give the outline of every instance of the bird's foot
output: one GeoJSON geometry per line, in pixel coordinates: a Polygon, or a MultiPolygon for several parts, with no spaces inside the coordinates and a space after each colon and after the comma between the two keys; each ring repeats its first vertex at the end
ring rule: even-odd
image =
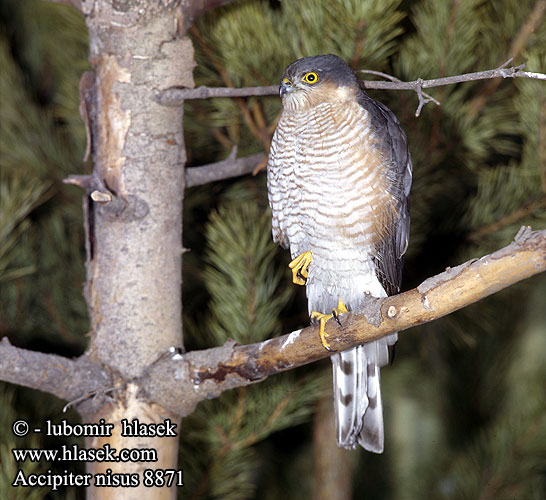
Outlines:
{"type": "Polygon", "coordinates": [[[289,267],[292,269],[293,279],[293,283],[300,285],[305,285],[308,277],[308,271],[307,269],[312,260],[312,255],[310,251],[306,251],[299,255],[293,260],[289,263],[289,267]]]}
{"type": "Polygon", "coordinates": [[[325,331],[325,325],[328,320],[334,315],[330,314],[324,314],[316,311],[312,311],[310,315],[312,319],[316,319],[319,320],[320,327],[319,332],[320,339],[323,346],[327,351],[332,351],[331,347],[326,339],[328,336],[325,331]]]}
{"type": "Polygon", "coordinates": [[[325,324],[330,318],[334,317],[339,324],[340,324],[338,316],[345,313],[349,312],[348,310],[341,300],[342,299],[338,299],[338,303],[336,307],[332,310],[332,314],[325,314],[315,311],[311,311],[311,318],[319,320],[320,327],[319,332],[320,339],[322,344],[325,349],[329,351],[333,351],[330,346],[327,340],[328,335],[325,331],[325,324]]]}

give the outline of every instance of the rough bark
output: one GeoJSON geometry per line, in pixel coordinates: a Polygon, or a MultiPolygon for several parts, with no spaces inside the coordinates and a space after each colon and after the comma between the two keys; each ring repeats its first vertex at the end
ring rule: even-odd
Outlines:
{"type": "MultiPolygon", "coordinates": [[[[522,228],[512,244],[489,255],[469,261],[428,279],[416,288],[400,294],[382,299],[369,298],[366,305],[357,311],[339,316],[339,325],[333,318],[326,323],[325,331],[330,345],[334,351],[342,351],[385,335],[440,318],[477,301],[522,280],[546,270],[546,230],[531,232],[529,228],[522,228]]],[[[197,399],[216,396],[225,390],[259,381],[270,375],[325,358],[331,354],[322,347],[317,326],[312,326],[264,342],[242,346],[231,343],[205,351],[193,351],[186,354],[180,362],[171,364],[171,373],[183,384],[188,383],[187,389],[182,389],[186,405],[189,395],[197,399]]],[[[165,360],[154,367],[146,384],[153,390],[152,379],[156,376],[160,379],[170,372],[166,366],[171,361],[165,360]]],[[[176,396],[172,393],[162,395],[162,400],[168,408],[176,396]]]]}
{"type": "Polygon", "coordinates": [[[112,24],[109,13],[98,11],[87,18],[91,50],[90,59],[96,70],[94,122],[92,128],[95,164],[94,175],[112,196],[112,202],[102,203],[90,202],[88,231],[89,251],[87,266],[88,278],[86,289],[92,325],[91,357],[113,368],[125,379],[134,378],[162,352],[172,345],[181,345],[181,301],[182,207],[185,153],[182,129],[182,107],[168,108],[154,103],[153,94],[160,88],[175,85],[192,86],[193,52],[191,42],[186,38],[178,38],[172,12],[159,12],[150,18],[122,27],[112,24]]]}
{"type": "MultiPolygon", "coordinates": [[[[160,423],[169,418],[179,426],[179,417],[139,395],[137,386],[130,382],[143,374],[148,366],[172,345],[182,346],[181,308],[182,223],[185,151],[183,133],[183,107],[163,107],[153,99],[156,92],[174,86],[192,87],[193,49],[190,40],[180,34],[186,19],[183,12],[140,2],[97,1],[81,3],[89,31],[91,62],[95,70],[94,78],[85,75],[84,99],[94,165],[86,204],[87,256],[87,280],[85,288],[91,322],[91,338],[87,356],[111,376],[117,389],[95,413],[82,413],[84,421],[96,421],[100,418],[115,425],[113,436],[89,438],[86,446],[97,448],[107,444],[112,448],[149,448],[158,451],[159,462],[88,462],[87,473],[95,474],[111,469],[112,473],[139,474],[139,488],[89,488],[88,498],[149,498],[150,490],[143,485],[143,469],[177,469],[178,437],[121,437],[121,419],[137,419],[142,423],[160,423]]],[[[163,487],[153,489],[154,498],[175,498],[176,489],[163,487]]]]}
{"type": "Polygon", "coordinates": [[[188,168],[186,171],[186,186],[189,187],[201,185],[233,177],[251,173],[266,157],[262,154],[257,154],[243,158],[235,158],[232,154],[225,160],[210,164],[197,167],[188,168]]]}

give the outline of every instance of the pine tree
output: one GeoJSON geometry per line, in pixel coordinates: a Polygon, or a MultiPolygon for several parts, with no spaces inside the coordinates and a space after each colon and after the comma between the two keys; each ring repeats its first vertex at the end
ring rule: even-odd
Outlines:
{"type": "MultiPolygon", "coordinates": [[[[476,498],[487,494],[484,477],[495,476],[497,492],[515,488],[531,496],[540,486],[537,450],[546,448],[544,435],[538,439],[539,446],[521,448],[526,459],[516,464],[509,460],[510,449],[536,421],[537,409],[505,404],[504,391],[526,391],[525,385],[502,375],[523,361],[517,355],[526,311],[513,303],[544,279],[535,278],[536,285],[528,282],[416,331],[412,348],[401,341],[394,369],[384,371],[386,417],[393,431],[385,458],[361,455],[361,465],[372,474],[358,474],[358,491],[372,492],[370,498],[476,498]],[[512,479],[488,470],[493,457],[516,468],[512,479]],[[481,480],[465,482],[464,467],[480,465],[474,472],[481,480]],[[506,447],[499,449],[494,433],[502,428],[506,447]],[[536,471],[533,481],[523,484],[532,471],[536,471]],[[513,429],[508,423],[517,420],[520,425],[513,429]],[[445,469],[461,471],[450,475],[445,469]]],[[[384,16],[374,9],[378,2],[341,2],[331,5],[304,2],[284,3],[278,8],[266,8],[259,2],[233,5],[207,15],[192,32],[198,49],[197,84],[245,86],[268,84],[275,81],[270,68],[278,68],[276,78],[286,63],[304,55],[333,52],[350,61],[353,67],[390,72],[405,80],[446,76],[496,67],[512,57],[538,72],[544,69],[545,32],[535,2],[520,3],[471,1],[459,2],[418,2],[410,12],[397,11],[395,1],[384,16]],[[249,41],[265,49],[241,56],[249,41]],[[343,26],[343,33],[336,34],[336,26],[343,26]]],[[[545,227],[544,161],[539,138],[544,125],[545,88],[541,82],[522,80],[511,82],[486,81],[435,89],[429,92],[441,101],[441,107],[426,106],[418,120],[413,117],[417,100],[408,94],[373,93],[373,97],[387,103],[401,119],[409,135],[415,170],[412,192],[412,235],[406,265],[408,287],[447,266],[492,250],[509,242],[522,224],[545,227]]],[[[278,113],[278,100],[249,98],[246,102],[222,99],[187,103],[187,125],[202,140],[213,135],[216,151],[237,145],[240,154],[256,152],[273,130],[269,125],[278,113]],[[193,113],[206,108],[213,121],[190,119],[193,113]],[[253,119],[261,105],[266,126],[253,119]]]]}
{"type": "MultiPolygon", "coordinates": [[[[543,394],[546,319],[543,314],[546,285],[542,275],[443,319],[401,335],[394,365],[383,371],[387,445],[383,457],[355,451],[355,498],[446,498],[539,498],[545,484],[546,406],[543,394]]],[[[80,193],[61,179],[81,169],[86,136],[78,114],[78,80],[88,66],[85,25],[75,10],[36,1],[8,1],[0,9],[0,332],[17,345],[75,355],[83,350],[88,323],[81,287],[84,277],[80,193]]],[[[322,53],[337,53],[355,68],[388,72],[404,80],[438,77],[497,67],[512,56],[516,65],[524,61],[530,71],[546,72],[546,28],[543,1],[423,0],[412,2],[367,0],[270,2],[251,0],[211,11],[191,28],[197,62],[196,85],[243,86],[276,84],[284,66],[298,57],[322,53]]],[[[417,97],[407,92],[369,92],[396,112],[408,134],[415,171],[412,193],[412,234],[405,267],[405,288],[410,288],[432,274],[507,244],[523,223],[538,229],[546,227],[546,86],[523,78],[468,83],[429,90],[442,106],[427,105],[416,120],[417,97]]],[[[186,200],[184,244],[192,250],[185,258],[185,327],[191,347],[211,347],[232,338],[239,343],[256,342],[307,324],[302,289],[295,290],[285,265],[289,257],[271,243],[263,172],[254,177],[189,190],[186,200]]],[[[280,375],[203,403],[184,421],[180,462],[186,483],[181,498],[310,498],[314,479],[311,461],[311,417],[317,398],[328,393],[329,365],[325,363],[280,375]]],[[[190,164],[197,165],[225,158],[235,145],[239,155],[266,152],[281,105],[277,97],[187,101],[185,123],[190,164]]],[[[51,410],[60,419],[60,403],[16,389],[17,416],[35,414],[43,421],[51,410]]],[[[3,386],[1,435],[8,436],[14,415],[13,397],[3,386]]],[[[12,474],[6,465],[14,442],[4,438],[0,444],[2,492],[12,474]]]]}

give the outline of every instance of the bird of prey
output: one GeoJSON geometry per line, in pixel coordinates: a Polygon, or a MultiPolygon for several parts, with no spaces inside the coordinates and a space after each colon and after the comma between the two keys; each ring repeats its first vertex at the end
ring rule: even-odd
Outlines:
{"type": "MultiPolygon", "coordinates": [[[[267,168],[269,200],[272,211],[272,231],[274,241],[291,250],[293,282],[306,285],[309,314],[313,322],[320,322],[320,337],[325,348],[331,350],[324,329],[325,321],[334,315],[357,309],[370,297],[383,297],[400,292],[403,253],[407,248],[409,233],[409,194],[412,176],[412,166],[406,137],[395,115],[382,104],[373,100],[362,90],[354,73],[342,59],[334,55],[323,55],[298,59],[285,69],[280,86],[283,109],[272,140],[267,168]]],[[[396,334],[332,355],[334,396],[338,445],[352,450],[357,445],[380,454],[385,447],[380,382],[380,367],[388,364],[389,348],[398,339],[396,334]]]]}

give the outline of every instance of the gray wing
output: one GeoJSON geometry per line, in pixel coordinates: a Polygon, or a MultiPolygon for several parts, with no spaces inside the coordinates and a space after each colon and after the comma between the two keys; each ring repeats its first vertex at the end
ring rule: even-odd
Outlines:
{"type": "Polygon", "coordinates": [[[388,295],[393,295],[400,291],[402,273],[402,257],[407,249],[410,228],[409,201],[409,196],[412,180],[412,167],[407,138],[396,116],[384,105],[370,98],[363,90],[358,102],[369,112],[374,133],[380,140],[382,152],[386,162],[389,190],[395,201],[395,215],[386,237],[377,245],[374,260],[376,264],[376,273],[388,295]]]}

